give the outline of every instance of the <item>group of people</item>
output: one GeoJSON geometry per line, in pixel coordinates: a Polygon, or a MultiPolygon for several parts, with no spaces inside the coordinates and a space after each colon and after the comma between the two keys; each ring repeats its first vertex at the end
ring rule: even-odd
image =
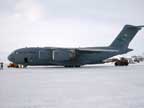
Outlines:
{"type": "Polygon", "coordinates": [[[3,62],[0,62],[0,69],[3,69],[3,62]]]}

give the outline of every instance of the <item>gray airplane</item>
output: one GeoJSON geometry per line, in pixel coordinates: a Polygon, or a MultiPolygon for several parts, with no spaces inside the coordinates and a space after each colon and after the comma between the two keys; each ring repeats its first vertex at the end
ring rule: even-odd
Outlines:
{"type": "Polygon", "coordinates": [[[46,47],[42,48],[36,47],[24,48],[18,49],[12,52],[8,57],[9,60],[15,64],[20,65],[26,66],[24,67],[29,66],[48,65],[52,65],[68,67],[79,67],[83,65],[90,64],[100,64],[104,63],[104,60],[114,56],[127,53],[133,50],[128,48],[129,44],[136,34],[143,26],[137,26],[129,25],[125,25],[121,32],[120,32],[116,38],[109,46],[105,47],[95,47],[77,48],[64,48],[50,47],[46,47]]]}

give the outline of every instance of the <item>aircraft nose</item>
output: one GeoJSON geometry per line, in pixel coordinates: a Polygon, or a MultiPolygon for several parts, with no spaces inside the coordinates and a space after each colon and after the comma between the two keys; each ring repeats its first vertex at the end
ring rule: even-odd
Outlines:
{"type": "Polygon", "coordinates": [[[11,61],[12,60],[11,57],[11,53],[8,57],[8,60],[11,61]]]}
{"type": "Polygon", "coordinates": [[[14,62],[14,59],[13,54],[11,54],[8,56],[8,60],[12,62],[14,62]]]}

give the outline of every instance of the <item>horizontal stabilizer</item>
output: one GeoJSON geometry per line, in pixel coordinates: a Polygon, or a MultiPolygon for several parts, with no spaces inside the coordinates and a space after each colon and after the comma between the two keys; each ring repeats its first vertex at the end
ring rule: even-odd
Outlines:
{"type": "Polygon", "coordinates": [[[140,27],[140,28],[144,27],[144,25],[140,25],[135,27],[140,27]]]}

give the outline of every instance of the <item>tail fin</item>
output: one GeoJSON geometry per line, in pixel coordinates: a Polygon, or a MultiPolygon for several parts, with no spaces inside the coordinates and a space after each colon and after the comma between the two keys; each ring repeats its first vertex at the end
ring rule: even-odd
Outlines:
{"type": "Polygon", "coordinates": [[[112,43],[110,46],[111,47],[120,48],[118,49],[124,48],[128,48],[129,44],[134,37],[141,28],[144,27],[144,26],[137,26],[129,25],[125,25],[121,32],[119,34],[116,38],[112,43]]]}

